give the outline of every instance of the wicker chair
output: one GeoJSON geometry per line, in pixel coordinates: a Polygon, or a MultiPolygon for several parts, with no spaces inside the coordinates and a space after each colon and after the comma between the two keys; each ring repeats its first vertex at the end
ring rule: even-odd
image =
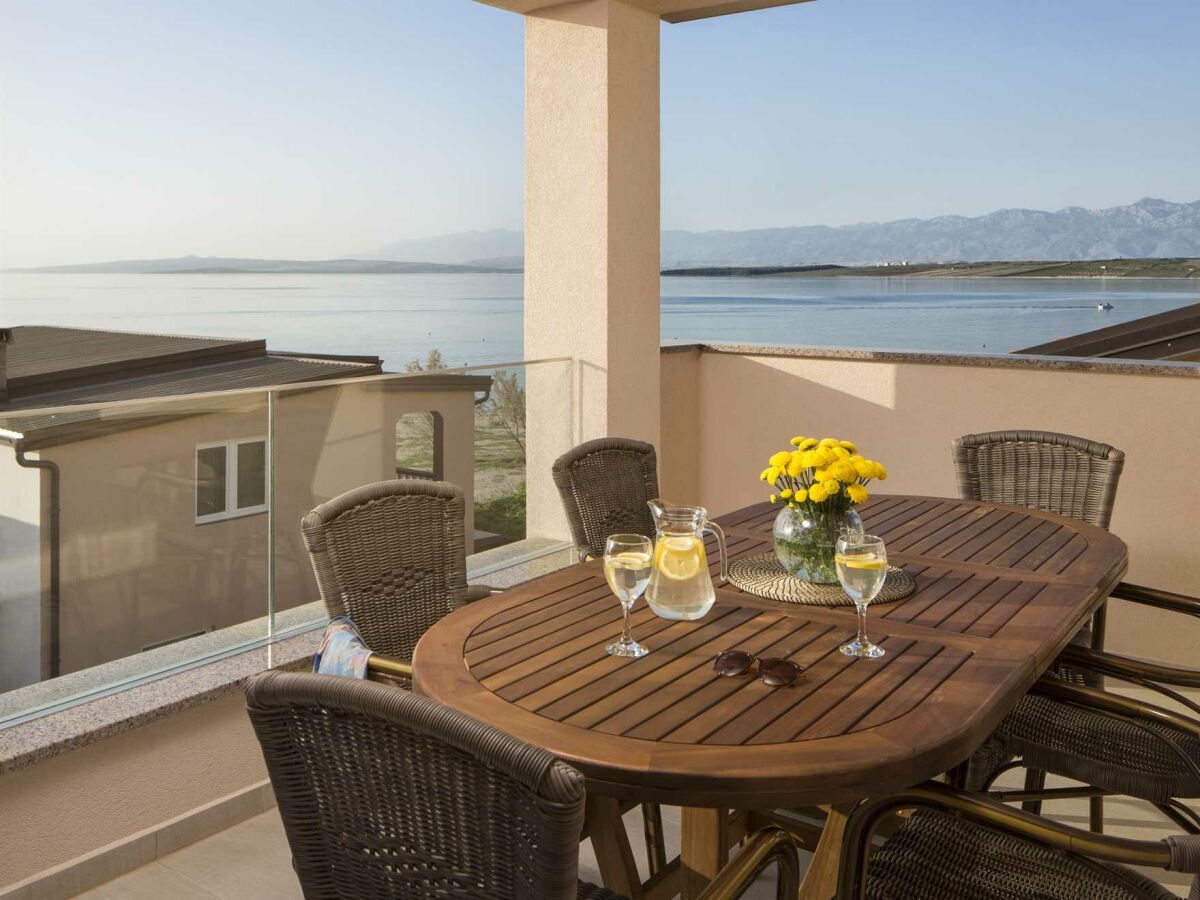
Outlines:
{"type": "MultiPolygon", "coordinates": [[[[1026,696],[1015,711],[1003,721],[989,742],[1000,754],[976,788],[988,790],[999,774],[1018,764],[1082,782],[1089,787],[1045,791],[1040,784],[1024,791],[992,791],[996,799],[1035,802],[1040,798],[1091,796],[1094,802],[1106,794],[1124,794],[1150,802],[1185,831],[1200,835],[1200,814],[1179,800],[1200,798],[1200,705],[1175,689],[1200,689],[1200,670],[1164,665],[1080,647],[1068,647],[1058,660],[1071,671],[1090,674],[1089,683],[1111,678],[1156,692],[1188,710],[1191,715],[1162,708],[1145,701],[1135,702],[1054,677],[1043,682],[1038,691],[1026,696]],[[1089,705],[1071,701],[1076,695],[1091,698],[1089,705]],[[1016,756],[1020,763],[1006,762],[1016,756]]],[[[1200,600],[1121,583],[1111,596],[1200,618],[1200,600]]],[[[1093,831],[1101,830],[1093,819],[1093,831]]]]}
{"type": "MultiPolygon", "coordinates": [[[[1159,841],[1139,841],[1094,835],[937,783],[928,783],[891,796],[864,801],[850,814],[843,840],[837,894],[838,900],[963,900],[1174,900],[1177,896],[1126,865],[1138,865],[1194,873],[1200,870],[1200,838],[1191,835],[1159,841]],[[883,818],[904,808],[915,810],[868,860],[872,833],[883,818]]],[[[1200,898],[1200,887],[1193,887],[1192,898],[1200,898]]]]}
{"type": "MultiPolygon", "coordinates": [[[[430,897],[529,900],[618,900],[619,894],[578,880],[578,847],[584,820],[584,777],[549,754],[429,699],[382,685],[332,676],[267,672],[251,678],[246,687],[248,713],[262,748],[304,896],[310,900],[423,900],[430,897]]],[[[796,895],[799,866],[794,846],[777,831],[758,834],[743,853],[753,850],[759,865],[720,875],[705,898],[737,897],[770,861],[780,862],[780,897],[796,895]]]]}
{"type": "Polygon", "coordinates": [[[963,498],[1022,506],[1077,518],[1103,528],[1109,528],[1117,487],[1124,463],[1124,453],[1108,445],[1065,434],[1036,431],[999,431],[965,436],[953,441],[953,452],[960,493],[963,498]]]}
{"type": "MultiPolygon", "coordinates": [[[[1050,897],[1066,900],[1128,900],[1135,897],[1162,900],[1175,897],[1155,882],[1120,864],[1124,863],[1200,874],[1200,837],[1193,833],[1156,842],[1111,838],[1088,833],[1003,804],[1002,800],[1018,798],[964,793],[944,784],[928,783],[895,795],[867,800],[854,809],[847,822],[839,874],[838,900],[868,896],[876,900],[946,900],[969,897],[979,900],[1043,900],[1050,897]],[[901,809],[916,809],[868,861],[872,832],[884,816],[901,809]]],[[[1155,735],[1173,725],[1176,734],[1200,738],[1200,725],[1169,711],[1111,693],[1045,675],[1033,688],[1029,697],[1054,702],[1062,712],[1090,715],[1113,723],[1127,757],[1140,754],[1143,732],[1155,735]]],[[[1200,877],[1190,893],[1191,900],[1200,900],[1200,877]]],[[[1063,788],[1061,796],[1080,796],[1063,788]]],[[[1076,656],[1093,652],[1081,649],[1076,656]]]]}
{"type": "Polygon", "coordinates": [[[654,538],[655,527],[647,502],[658,496],[657,461],[655,449],[651,444],[622,438],[602,438],[584,443],[562,455],[553,463],[553,477],[562,501],[580,559],[603,557],[607,537],[617,533],[635,533],[654,538]]]}
{"type": "Polygon", "coordinates": [[[466,584],[464,537],[464,501],[461,489],[449,483],[406,479],[364,485],[321,505],[303,517],[301,528],[328,615],[349,615],[371,649],[389,657],[407,661],[425,630],[454,608],[492,593],[488,587],[466,584]]]}
{"type": "MultiPolygon", "coordinates": [[[[961,496],[965,499],[982,500],[1026,507],[1072,517],[1106,529],[1109,525],[1125,454],[1109,445],[1074,436],[1051,432],[1017,430],[965,435],[953,442],[953,457],[961,496]]],[[[999,735],[987,743],[973,761],[965,784],[978,788],[1015,755],[999,735]]],[[[1082,629],[1073,640],[1076,645],[1099,647],[1103,644],[1105,613],[1102,606],[1093,619],[1093,628],[1082,629]]],[[[1024,701],[1013,714],[1013,720],[1025,720],[1027,734],[1042,718],[1024,701]]],[[[1044,786],[1045,770],[1030,766],[1025,786],[1031,792],[1044,786]]],[[[1093,819],[1098,831],[1103,814],[1099,799],[1093,803],[1093,819]]],[[[1027,801],[1026,810],[1039,812],[1038,801],[1027,801]]],[[[1062,743],[1054,734],[1046,733],[1045,743],[1062,743]]]]}

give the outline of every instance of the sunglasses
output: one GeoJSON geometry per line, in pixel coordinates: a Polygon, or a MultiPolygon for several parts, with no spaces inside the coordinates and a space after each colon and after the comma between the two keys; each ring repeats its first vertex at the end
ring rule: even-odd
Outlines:
{"type": "Polygon", "coordinates": [[[729,650],[718,655],[714,662],[714,671],[719,675],[726,677],[737,677],[751,673],[758,662],[758,675],[761,681],[770,686],[784,686],[792,684],[805,670],[805,666],[780,658],[760,658],[748,652],[740,650],[729,650]]]}

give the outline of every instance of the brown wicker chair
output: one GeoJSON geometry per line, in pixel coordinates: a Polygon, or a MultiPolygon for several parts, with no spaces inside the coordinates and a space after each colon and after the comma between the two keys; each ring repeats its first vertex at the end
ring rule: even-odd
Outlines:
{"type": "MultiPolygon", "coordinates": [[[[893,796],[864,801],[850,814],[845,831],[837,897],[841,900],[870,896],[874,900],[948,900],[962,897],[1031,900],[1054,897],[1066,900],[1127,900],[1132,897],[1166,900],[1175,896],[1122,863],[1200,874],[1200,838],[1182,815],[1176,820],[1192,833],[1155,842],[1110,838],[1075,829],[1005,805],[1002,801],[1022,796],[965,794],[943,784],[928,783],[893,796]],[[884,816],[901,809],[917,809],[871,858],[866,859],[872,832],[884,816]]],[[[1158,741],[1177,752],[1176,767],[1182,762],[1200,776],[1200,767],[1175,740],[1200,741],[1200,725],[1178,714],[1115,694],[1046,676],[1035,685],[1028,698],[1054,703],[1061,716],[1088,716],[1107,723],[1115,748],[1131,760],[1144,756],[1148,743],[1158,741]]],[[[1072,662],[1082,664],[1092,650],[1071,650],[1072,662]]],[[[1200,877],[1192,887],[1191,900],[1200,900],[1200,877]]],[[[1072,789],[1060,789],[1059,796],[1081,796],[1072,789]]]]}
{"type": "Polygon", "coordinates": [[[418,639],[433,623],[458,606],[491,593],[490,588],[466,584],[463,493],[457,486],[444,482],[405,479],[365,485],[321,505],[303,517],[301,528],[328,615],[349,615],[372,651],[409,662],[418,639]]]}
{"type": "MultiPolygon", "coordinates": [[[[1154,881],[1126,866],[1137,865],[1194,873],[1200,870],[1200,838],[1191,835],[1159,841],[1139,841],[1094,835],[937,783],[928,783],[893,795],[864,801],[850,814],[843,840],[837,900],[959,900],[1048,900],[1176,900],[1176,896],[1154,881]],[[868,859],[872,834],[881,820],[902,809],[915,810],[868,859]]],[[[1200,897],[1200,888],[1194,887],[1192,897],[1200,897]]]]}
{"type": "MultiPolygon", "coordinates": [[[[268,672],[250,678],[246,687],[248,713],[262,748],[304,896],[310,900],[424,900],[431,897],[527,900],[620,900],[616,893],[578,880],[578,847],[584,819],[585,788],[583,776],[550,754],[429,699],[382,685],[333,676],[268,672]]],[[[703,897],[712,899],[738,897],[770,862],[780,863],[779,897],[795,897],[799,883],[796,849],[779,829],[756,834],[743,851],[736,871],[723,872],[703,897]]]]}
{"type": "Polygon", "coordinates": [[[635,533],[654,538],[655,526],[647,502],[658,496],[657,461],[655,449],[650,444],[623,438],[601,438],[581,444],[559,457],[553,464],[552,473],[566,513],[574,542],[581,559],[603,557],[607,537],[617,533],[635,533]]]}
{"type": "MultiPolygon", "coordinates": [[[[658,496],[656,449],[650,444],[629,439],[612,437],[592,440],[579,445],[559,457],[552,466],[553,478],[559,492],[580,561],[603,557],[608,536],[620,533],[635,533],[654,539],[655,528],[648,501],[658,496]]],[[[665,867],[665,846],[662,834],[661,811],[656,803],[643,804],[645,838],[652,875],[665,867]]]]}
{"type": "Polygon", "coordinates": [[[952,443],[960,494],[964,498],[1022,506],[1077,518],[1103,528],[1109,528],[1117,487],[1124,463],[1124,453],[1108,445],[1069,435],[1050,432],[1017,430],[965,435],[952,443]]]}
{"type": "MultiPolygon", "coordinates": [[[[1109,527],[1125,454],[1109,445],[1070,435],[1044,431],[1014,430],[965,435],[953,442],[953,457],[961,496],[965,499],[982,500],[1026,507],[1072,517],[1103,528],[1109,527]]],[[[974,758],[965,784],[976,788],[987,781],[1015,755],[999,733],[974,758]]],[[[1081,630],[1072,641],[1077,645],[1099,647],[1103,645],[1105,614],[1103,606],[1093,618],[1093,627],[1081,630]]],[[[1032,723],[1045,721],[1035,714],[1035,703],[1023,702],[1013,714],[1014,721],[1025,718],[1026,734],[1036,727],[1032,723]]],[[[1045,770],[1029,767],[1026,788],[1033,792],[1044,786],[1045,770]]],[[[1099,799],[1093,802],[1093,819],[1099,830],[1102,813],[1099,799]]],[[[1028,801],[1025,809],[1036,813],[1040,808],[1037,801],[1028,801]]],[[[1046,744],[1063,743],[1048,732],[1045,737],[1046,744]]]]}

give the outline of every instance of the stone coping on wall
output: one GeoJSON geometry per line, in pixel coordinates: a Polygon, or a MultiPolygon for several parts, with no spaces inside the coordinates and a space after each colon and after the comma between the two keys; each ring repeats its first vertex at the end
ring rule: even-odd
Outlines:
{"type": "Polygon", "coordinates": [[[692,343],[662,346],[662,353],[697,352],[752,356],[762,356],[827,360],[839,360],[934,365],[1098,373],[1143,376],[1200,378],[1200,363],[1169,361],[1045,356],[1016,354],[995,354],[968,352],[934,352],[862,348],[812,347],[780,345],[728,343],[692,343]]]}

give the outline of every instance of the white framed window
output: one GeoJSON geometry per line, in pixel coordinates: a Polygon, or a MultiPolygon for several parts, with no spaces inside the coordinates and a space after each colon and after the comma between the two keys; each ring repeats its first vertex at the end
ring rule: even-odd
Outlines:
{"type": "Polygon", "coordinates": [[[267,508],[266,481],[266,437],[255,437],[195,445],[195,524],[203,524],[266,512],[267,508]]]}

